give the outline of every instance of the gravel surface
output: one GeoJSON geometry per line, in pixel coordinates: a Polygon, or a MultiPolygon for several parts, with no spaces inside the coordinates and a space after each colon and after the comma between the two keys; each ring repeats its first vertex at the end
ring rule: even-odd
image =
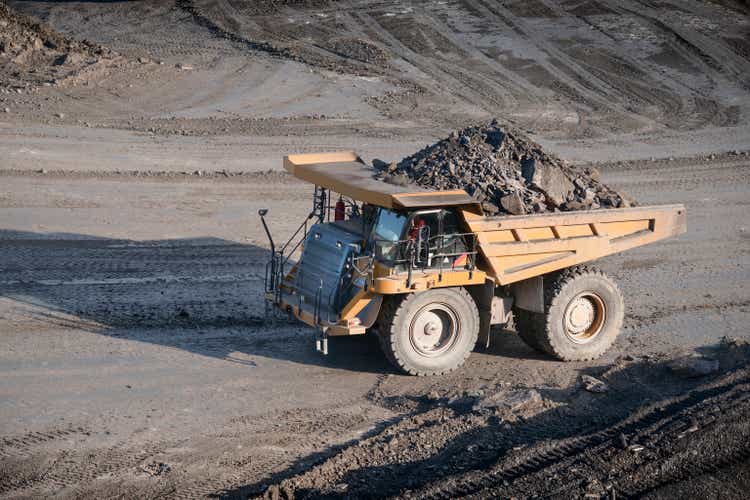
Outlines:
{"type": "MultiPolygon", "coordinates": [[[[533,393],[517,402],[519,396],[500,394],[506,402],[505,408],[487,412],[484,402],[498,398],[498,393],[479,391],[458,401],[425,399],[412,414],[372,436],[357,442],[305,472],[265,489],[263,498],[363,498],[395,496],[413,498],[511,498],[550,497],[569,498],[666,497],[688,489],[687,482],[697,477],[704,480],[700,488],[711,495],[740,499],[750,484],[750,425],[744,417],[750,409],[750,373],[746,365],[736,363],[750,354],[747,348],[722,346],[713,354],[723,358],[729,369],[716,380],[695,382],[671,376],[660,360],[615,363],[604,375],[613,388],[612,393],[592,395],[574,387],[565,404],[533,393]],[[648,393],[660,388],[659,397],[636,398],[637,387],[627,380],[634,377],[649,385],[648,393]],[[705,485],[709,476],[724,484],[705,485]],[[463,400],[477,401],[474,406],[463,404],[463,400]],[[745,471],[734,476],[734,469],[745,471]]],[[[237,499],[253,492],[249,489],[230,492],[237,499]]]]}

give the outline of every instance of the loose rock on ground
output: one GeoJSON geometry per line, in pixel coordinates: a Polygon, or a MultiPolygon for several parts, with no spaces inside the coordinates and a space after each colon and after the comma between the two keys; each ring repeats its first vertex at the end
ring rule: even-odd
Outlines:
{"type": "Polygon", "coordinates": [[[713,359],[698,355],[688,355],[674,360],[669,363],[669,368],[677,374],[688,377],[702,377],[719,371],[719,364],[718,360],[713,359]]]}

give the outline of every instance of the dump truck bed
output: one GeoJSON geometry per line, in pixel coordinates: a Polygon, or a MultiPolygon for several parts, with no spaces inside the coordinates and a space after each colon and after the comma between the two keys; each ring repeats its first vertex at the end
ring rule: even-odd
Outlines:
{"type": "Polygon", "coordinates": [[[603,209],[518,216],[500,216],[486,217],[467,211],[463,212],[464,218],[471,232],[476,233],[480,254],[484,260],[483,270],[501,285],[505,285],[544,274],[680,234],[686,232],[686,215],[684,206],[680,204],[614,209],[603,209]]]}
{"type": "MultiPolygon", "coordinates": [[[[505,215],[488,217],[483,215],[481,205],[463,190],[432,191],[412,186],[398,186],[375,179],[372,171],[353,151],[291,155],[284,158],[284,168],[295,177],[363,202],[389,209],[412,210],[442,207],[452,207],[461,212],[468,227],[468,232],[475,234],[480,256],[477,267],[500,285],[510,284],[680,234],[686,231],[686,218],[684,205],[647,206],[630,208],[561,212],[517,216],[505,215]]],[[[429,287],[447,286],[453,281],[443,279],[446,272],[440,271],[440,279],[432,284],[431,277],[432,271],[423,271],[429,287]]],[[[402,293],[406,286],[394,285],[391,293],[402,293]]],[[[390,275],[388,283],[397,281],[397,277],[390,275]]]]}

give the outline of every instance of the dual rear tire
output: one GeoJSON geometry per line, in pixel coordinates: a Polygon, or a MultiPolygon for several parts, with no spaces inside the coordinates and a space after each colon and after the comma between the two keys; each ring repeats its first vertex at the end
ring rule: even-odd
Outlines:
{"type": "Polygon", "coordinates": [[[514,313],[517,332],[523,341],[534,349],[564,361],[574,361],[591,360],[601,356],[614,342],[621,329],[624,316],[624,303],[621,291],[614,281],[598,269],[587,266],[576,266],[544,277],[544,312],[533,312],[514,307],[514,313]]]}

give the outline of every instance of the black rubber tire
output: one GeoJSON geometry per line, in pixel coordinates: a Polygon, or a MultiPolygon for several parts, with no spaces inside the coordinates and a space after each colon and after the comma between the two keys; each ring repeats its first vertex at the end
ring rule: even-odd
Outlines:
{"type": "Polygon", "coordinates": [[[545,313],[536,313],[516,308],[517,331],[521,337],[530,347],[564,361],[576,361],[591,360],[599,357],[613,344],[622,327],[624,315],[624,302],[622,294],[616,283],[600,270],[590,266],[576,266],[544,277],[544,289],[545,313]],[[587,292],[595,293],[602,301],[606,312],[599,333],[586,343],[576,343],[565,333],[564,317],[567,306],[578,294],[587,292]]]}
{"type": "Polygon", "coordinates": [[[537,351],[545,353],[546,352],[539,340],[544,334],[544,314],[536,313],[518,308],[514,308],[513,313],[515,324],[515,329],[520,338],[530,347],[537,351]]]}
{"type": "Polygon", "coordinates": [[[380,342],[387,359],[396,367],[405,373],[419,376],[438,375],[450,372],[461,366],[472,351],[477,341],[479,329],[479,312],[471,295],[462,287],[433,289],[401,296],[388,297],[383,303],[378,321],[380,328],[380,342]],[[452,313],[457,320],[455,339],[449,349],[435,357],[425,356],[413,347],[409,334],[410,326],[416,314],[425,307],[434,303],[438,303],[451,309],[452,313]]]}

